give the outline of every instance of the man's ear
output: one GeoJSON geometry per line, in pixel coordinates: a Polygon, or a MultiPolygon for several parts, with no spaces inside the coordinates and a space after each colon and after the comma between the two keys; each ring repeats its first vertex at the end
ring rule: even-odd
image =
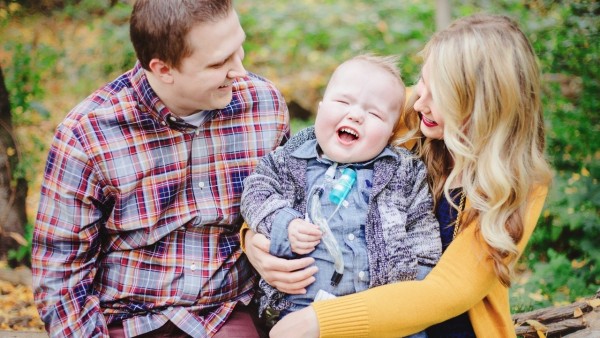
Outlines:
{"type": "Polygon", "coordinates": [[[169,84],[173,83],[174,79],[172,73],[172,68],[164,62],[159,59],[155,58],[149,62],[149,67],[154,76],[161,81],[165,83],[169,84]]]}

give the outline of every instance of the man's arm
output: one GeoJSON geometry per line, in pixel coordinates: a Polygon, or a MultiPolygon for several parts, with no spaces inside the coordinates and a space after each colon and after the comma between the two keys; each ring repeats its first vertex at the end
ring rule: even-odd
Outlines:
{"type": "Polygon", "coordinates": [[[93,281],[95,276],[95,262],[100,250],[99,225],[102,213],[93,205],[99,201],[91,197],[94,193],[98,193],[92,168],[81,146],[69,131],[59,129],[50,150],[42,184],[40,205],[36,219],[32,248],[32,258],[34,297],[41,317],[51,337],[93,337],[108,336],[106,323],[100,309],[99,299],[91,294],[93,281]]]}
{"type": "Polygon", "coordinates": [[[314,263],[314,259],[310,257],[306,257],[298,259],[287,259],[279,258],[269,254],[270,241],[264,235],[258,234],[249,229],[245,233],[245,251],[251,263],[265,281],[282,292],[289,294],[306,294],[306,287],[315,281],[314,275],[318,270],[314,263]]]}

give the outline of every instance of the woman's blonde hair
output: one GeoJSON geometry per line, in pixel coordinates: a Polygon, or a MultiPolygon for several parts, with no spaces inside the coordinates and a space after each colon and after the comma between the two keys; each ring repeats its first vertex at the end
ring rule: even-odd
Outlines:
{"type": "Polygon", "coordinates": [[[448,198],[451,182],[460,182],[471,204],[460,224],[466,225],[475,220],[480,234],[488,245],[488,250],[494,262],[494,268],[502,284],[508,286],[518,254],[516,245],[523,236],[525,213],[528,197],[535,186],[550,184],[551,172],[544,155],[544,125],[540,96],[540,76],[536,56],[527,38],[514,21],[504,16],[479,14],[457,20],[446,29],[435,34],[421,53],[429,74],[428,83],[434,104],[444,115],[444,140],[425,139],[420,132],[418,116],[412,107],[417,98],[414,94],[408,101],[403,120],[412,132],[398,141],[405,142],[416,135],[418,139],[416,149],[428,167],[434,200],[438,201],[444,193],[448,198]]]}

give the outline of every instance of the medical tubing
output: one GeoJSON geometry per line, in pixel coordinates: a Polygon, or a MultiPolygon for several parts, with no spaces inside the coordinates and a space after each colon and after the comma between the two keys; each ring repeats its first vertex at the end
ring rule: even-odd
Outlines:
{"type": "Polygon", "coordinates": [[[311,193],[309,201],[309,209],[308,213],[310,217],[311,222],[319,227],[323,233],[322,240],[327,250],[334,260],[334,266],[336,274],[342,275],[344,271],[344,267],[343,258],[340,247],[331,230],[326,219],[322,216],[320,198],[323,192],[323,187],[318,188],[314,189],[313,193],[311,193]]]}

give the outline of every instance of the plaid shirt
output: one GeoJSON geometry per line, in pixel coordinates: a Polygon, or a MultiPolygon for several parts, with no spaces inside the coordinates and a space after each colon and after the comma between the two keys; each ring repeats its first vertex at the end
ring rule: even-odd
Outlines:
{"type": "Polygon", "coordinates": [[[193,337],[212,336],[223,324],[238,302],[248,304],[257,278],[240,249],[238,230],[242,223],[239,207],[243,179],[251,173],[258,159],[273,149],[289,136],[289,122],[285,101],[272,84],[252,74],[235,82],[232,102],[224,109],[206,112],[210,116],[198,127],[188,124],[171,113],[152,90],[139,63],[133,69],[97,91],[72,110],[57,129],[46,164],[33,240],[33,264],[35,297],[41,317],[52,336],[108,337],[107,324],[122,321],[127,335],[138,335],[158,328],[169,320],[193,337]]]}

